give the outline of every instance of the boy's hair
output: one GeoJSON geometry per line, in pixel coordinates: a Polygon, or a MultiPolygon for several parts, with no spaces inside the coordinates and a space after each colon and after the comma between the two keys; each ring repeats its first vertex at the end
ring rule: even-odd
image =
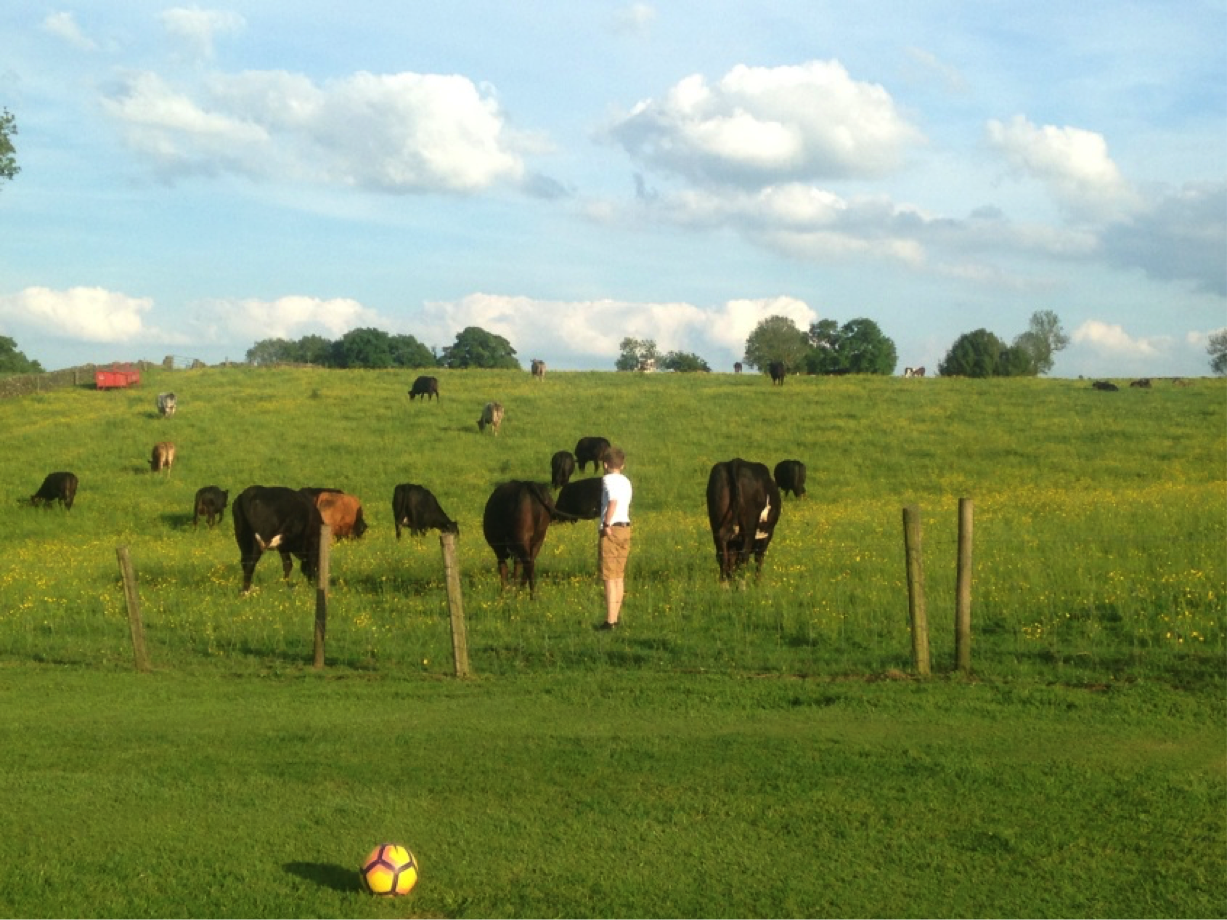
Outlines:
{"type": "Polygon", "coordinates": [[[625,463],[625,453],[620,447],[610,447],[605,453],[602,459],[606,464],[615,469],[622,469],[625,463]]]}

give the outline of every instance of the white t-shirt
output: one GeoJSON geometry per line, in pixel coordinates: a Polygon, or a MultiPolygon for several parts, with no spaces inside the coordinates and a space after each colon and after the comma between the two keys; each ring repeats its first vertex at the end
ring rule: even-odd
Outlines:
{"type": "Polygon", "coordinates": [[[600,515],[598,519],[598,528],[604,523],[612,524],[619,523],[630,523],[629,510],[632,497],[632,487],[629,479],[621,473],[606,473],[602,479],[602,491],[600,515]],[[606,513],[611,501],[616,501],[616,506],[612,520],[605,521],[606,513]]]}

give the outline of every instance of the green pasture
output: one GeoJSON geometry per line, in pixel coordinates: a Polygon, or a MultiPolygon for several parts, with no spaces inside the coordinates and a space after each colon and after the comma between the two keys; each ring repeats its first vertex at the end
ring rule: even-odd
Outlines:
{"type": "Polygon", "coordinates": [[[440,372],[441,401],[409,403],[407,372],[217,368],[146,373],[140,389],[100,392],[84,386],[0,401],[0,479],[10,507],[0,545],[0,787],[11,833],[0,835],[0,916],[1227,916],[1227,636],[1227,382],[1203,380],[1102,394],[1083,381],[793,377],[774,389],[764,376],[584,373],[440,372]],[[540,557],[537,598],[501,589],[479,520],[490,489],[507,478],[549,479],[549,455],[598,434],[626,448],[636,527],[621,631],[594,632],[603,610],[590,523],[552,526],[540,557]],[[204,484],[239,492],[251,484],[340,487],[362,498],[370,531],[333,547],[326,669],[310,668],[316,593],[296,570],[287,587],[275,555],[260,562],[252,594],[244,596],[229,510],[221,528],[191,528],[191,497],[204,484]],[[786,502],[763,572],[720,586],[703,500],[711,463],[738,456],[768,464],[795,457],[809,466],[808,498],[786,502]],[[426,484],[460,525],[459,558],[473,679],[455,680],[441,553],[437,536],[394,538],[390,501],[399,482],[426,484]],[[900,509],[920,506],[934,677],[912,675],[900,509]],[[957,501],[974,500],[973,673],[952,673],[957,501]],[[423,881],[408,900],[378,901],[357,891],[356,862],[383,840],[408,844],[423,863],[423,881]],[[131,552],[153,673],[135,674],[116,548],[131,552]],[[26,500],[52,470],[73,470],[82,482],[73,510],[30,508],[26,500]],[[507,408],[501,435],[479,434],[475,419],[490,398],[507,408]],[[149,449],[163,439],[178,446],[170,476],[149,473],[149,449]],[[180,411],[159,419],[154,395],[174,390],[180,411]]]}
{"type": "Polygon", "coordinates": [[[283,586],[276,556],[260,562],[254,596],[239,597],[240,572],[230,519],[213,532],[190,527],[191,501],[198,487],[217,483],[234,497],[249,484],[340,487],[360,497],[371,529],[363,540],[340,543],[333,549],[328,652],[330,666],[386,673],[447,673],[452,656],[438,537],[394,539],[389,501],[397,482],[424,483],[461,526],[460,564],[474,671],[483,674],[632,667],[807,675],[868,674],[911,666],[900,509],[916,503],[923,513],[926,586],[934,667],[950,667],[958,498],[974,501],[973,664],[978,674],[1098,682],[1144,675],[1201,681],[1224,657],[1223,599],[1227,591],[1227,390],[1221,380],[1099,393],[1083,381],[796,377],[773,389],[764,376],[573,373],[442,372],[439,402],[408,401],[409,373],[365,371],[206,369],[146,374],[142,388],[126,391],[64,390],[0,402],[0,422],[9,442],[0,464],[13,512],[0,542],[0,657],[123,667],[131,660],[115,548],[130,547],[155,666],[260,672],[300,666],[309,657],[315,594],[299,575],[283,586]],[[548,479],[550,455],[594,433],[625,447],[634,488],[635,537],[622,635],[594,639],[587,629],[603,614],[590,524],[554,525],[541,552],[537,600],[501,592],[479,520],[493,485],[508,478],[548,479]],[[732,589],[719,586],[703,500],[710,465],[737,456],[766,463],[797,457],[809,468],[809,497],[788,498],[761,579],[743,578],[732,589]],[[72,512],[22,507],[47,471],[75,471],[82,483],[72,512]],[[148,450],[159,440],[174,440],[179,456],[169,477],[148,472],[148,450]],[[475,423],[484,402],[495,397],[508,407],[501,435],[480,434],[475,423]],[[170,420],[157,417],[153,396],[163,388],[176,391],[181,409],[170,420]]]}

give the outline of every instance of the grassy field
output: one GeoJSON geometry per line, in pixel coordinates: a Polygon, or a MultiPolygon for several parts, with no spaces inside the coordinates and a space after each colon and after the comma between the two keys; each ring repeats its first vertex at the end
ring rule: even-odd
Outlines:
{"type": "Polygon", "coordinates": [[[71,389],[0,402],[0,425],[10,441],[0,463],[11,511],[0,544],[0,789],[17,832],[0,841],[0,914],[110,916],[1227,915],[1227,790],[1224,598],[1227,588],[1227,388],[1221,380],[1100,394],[1085,381],[795,378],[775,389],[762,376],[570,373],[442,372],[439,403],[408,402],[412,373],[207,368],[149,374],[138,391],[71,389]],[[539,562],[538,598],[501,591],[479,520],[488,492],[504,478],[548,479],[550,454],[598,433],[627,449],[636,524],[623,631],[594,633],[602,608],[590,524],[552,526],[539,562]],[[230,520],[213,532],[190,527],[192,494],[209,483],[237,492],[251,483],[342,487],[364,500],[370,532],[333,548],[327,670],[310,671],[314,593],[298,574],[284,587],[276,559],[264,559],[245,598],[230,520]],[[710,464],[733,457],[807,462],[810,496],[787,501],[761,579],[720,587],[702,497],[710,464]],[[427,484],[461,526],[460,560],[474,681],[454,681],[439,541],[394,537],[389,502],[397,482],[427,484]],[[935,678],[911,679],[900,508],[921,506],[935,678]],[[956,513],[960,496],[975,500],[974,674],[951,675],[956,513]],[[408,901],[360,897],[353,869],[383,837],[407,843],[423,863],[423,882],[408,901]],[[115,549],[130,547],[155,674],[134,675],[115,549]],[[47,471],[72,469],[82,483],[72,512],[22,506],[47,471]],[[172,439],[180,456],[169,477],[148,473],[149,448],[172,439]],[[495,397],[508,407],[501,435],[478,435],[479,408],[495,397]],[[181,409],[165,421],[153,409],[158,390],[175,390],[181,409]]]}

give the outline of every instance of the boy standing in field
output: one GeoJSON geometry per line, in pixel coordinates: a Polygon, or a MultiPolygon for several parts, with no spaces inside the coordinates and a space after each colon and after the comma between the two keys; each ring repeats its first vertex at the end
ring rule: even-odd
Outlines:
{"type": "Polygon", "coordinates": [[[606,605],[606,619],[596,627],[601,630],[612,630],[618,626],[624,590],[624,578],[631,540],[631,525],[629,514],[632,495],[632,484],[623,473],[625,454],[621,448],[611,447],[605,454],[602,461],[605,472],[602,481],[601,512],[599,516],[599,549],[598,553],[600,574],[603,580],[606,605]]]}

